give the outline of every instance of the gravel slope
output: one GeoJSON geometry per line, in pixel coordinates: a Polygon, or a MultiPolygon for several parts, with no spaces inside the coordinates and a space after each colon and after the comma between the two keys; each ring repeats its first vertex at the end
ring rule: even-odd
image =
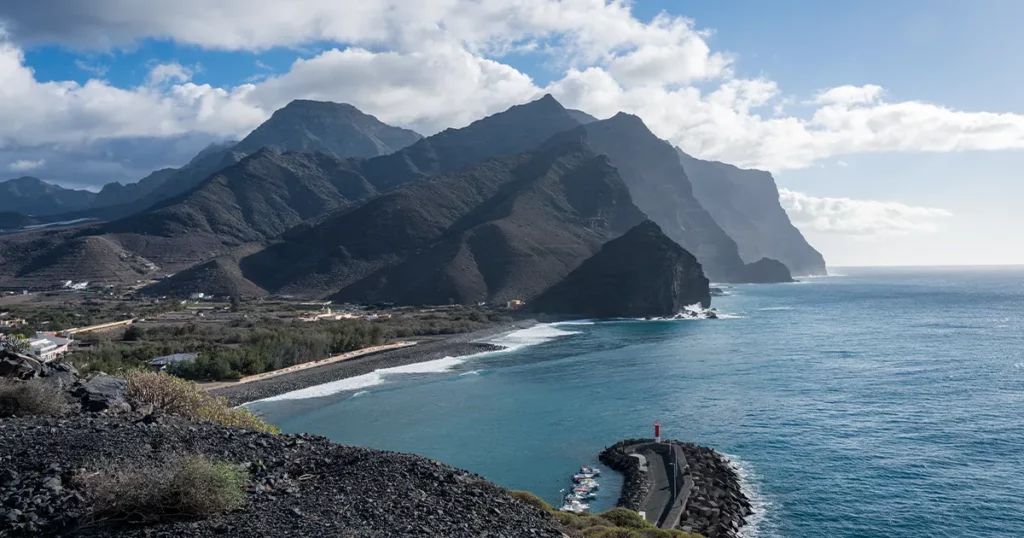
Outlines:
{"type": "Polygon", "coordinates": [[[63,419],[0,419],[0,536],[54,536],[69,535],[96,537],[337,537],[370,538],[426,536],[463,537],[558,537],[562,535],[548,515],[507,495],[504,490],[472,474],[423,457],[334,444],[322,437],[306,435],[269,435],[164,417],[150,422],[123,417],[85,414],[63,419]],[[157,524],[144,527],[106,524],[82,526],[85,503],[72,478],[77,470],[91,471],[113,464],[120,468],[166,459],[176,454],[203,454],[212,458],[250,465],[252,481],[243,510],[206,520],[157,524]]]}

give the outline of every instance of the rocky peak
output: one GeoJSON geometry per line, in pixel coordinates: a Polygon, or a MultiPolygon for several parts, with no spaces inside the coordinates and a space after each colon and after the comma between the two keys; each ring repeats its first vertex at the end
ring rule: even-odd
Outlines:
{"type": "Polygon", "coordinates": [[[558,315],[600,318],[627,317],[673,316],[697,302],[706,308],[710,305],[709,282],[696,258],[665,235],[656,223],[647,220],[632,228],[623,235],[606,243],[599,252],[584,262],[561,281],[550,288],[532,302],[533,311],[558,315]]]}

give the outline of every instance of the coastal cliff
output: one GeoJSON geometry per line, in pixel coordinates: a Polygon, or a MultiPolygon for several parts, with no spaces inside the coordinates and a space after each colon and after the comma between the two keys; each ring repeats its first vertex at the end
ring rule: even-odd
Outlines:
{"type": "Polygon", "coordinates": [[[532,304],[532,310],[541,313],[592,318],[670,316],[677,314],[687,306],[699,303],[706,308],[710,305],[709,282],[696,258],[665,235],[657,224],[648,220],[634,227],[620,237],[606,243],[597,254],[588,259],[561,281],[544,292],[532,304]]]}

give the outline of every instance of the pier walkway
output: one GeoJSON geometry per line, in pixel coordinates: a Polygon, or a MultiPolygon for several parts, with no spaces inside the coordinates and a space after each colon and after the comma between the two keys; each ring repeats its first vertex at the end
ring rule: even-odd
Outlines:
{"type": "Polygon", "coordinates": [[[651,486],[641,508],[647,521],[664,529],[676,528],[685,509],[693,482],[687,471],[687,462],[681,448],[675,443],[649,443],[630,447],[631,456],[640,458],[642,468],[645,462],[651,486]]]}

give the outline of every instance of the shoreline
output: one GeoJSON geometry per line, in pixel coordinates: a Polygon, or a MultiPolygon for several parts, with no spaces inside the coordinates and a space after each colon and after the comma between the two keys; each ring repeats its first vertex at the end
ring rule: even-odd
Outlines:
{"type": "Polygon", "coordinates": [[[343,360],[278,374],[271,377],[209,389],[210,394],[227,398],[230,405],[239,406],[291,392],[370,373],[377,370],[430,361],[450,357],[459,357],[504,349],[505,347],[481,341],[535,326],[537,321],[530,319],[506,323],[476,331],[433,339],[419,339],[416,345],[367,353],[343,360]]]}

